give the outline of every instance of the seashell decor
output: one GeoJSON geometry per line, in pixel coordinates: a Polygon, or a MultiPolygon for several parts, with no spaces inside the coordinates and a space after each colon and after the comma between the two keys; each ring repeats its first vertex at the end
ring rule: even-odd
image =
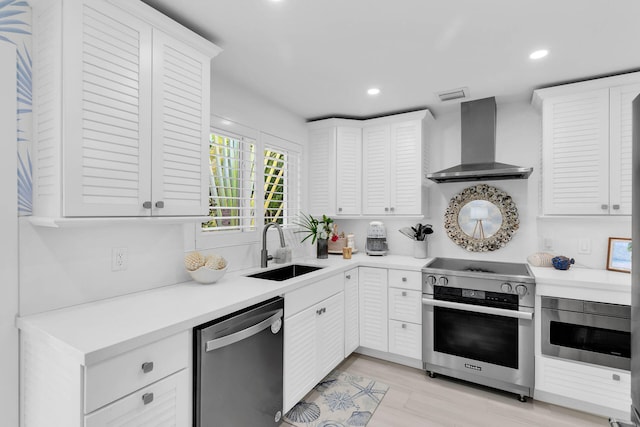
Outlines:
{"type": "Polygon", "coordinates": [[[185,267],[193,279],[198,282],[207,284],[214,283],[220,279],[225,273],[229,263],[222,256],[215,254],[205,256],[196,251],[186,254],[184,260],[185,267]]]}
{"type": "Polygon", "coordinates": [[[552,258],[555,257],[551,254],[543,252],[538,252],[533,254],[532,254],[527,257],[527,261],[533,266],[538,267],[552,267],[552,258]]]}

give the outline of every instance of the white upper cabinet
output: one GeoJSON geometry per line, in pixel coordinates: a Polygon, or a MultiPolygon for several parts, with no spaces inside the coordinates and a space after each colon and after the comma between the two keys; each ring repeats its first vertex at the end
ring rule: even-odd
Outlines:
{"type": "Polygon", "coordinates": [[[189,216],[208,214],[208,140],[210,93],[210,61],[220,49],[138,1],[57,0],[34,2],[34,80],[36,140],[35,144],[34,215],[49,217],[189,216]]]}
{"type": "Polygon", "coordinates": [[[631,215],[631,100],[640,93],[640,72],[624,75],[538,90],[534,92],[533,102],[542,108],[543,121],[543,213],[549,215],[631,215]]]}
{"type": "Polygon", "coordinates": [[[337,208],[336,215],[356,215],[361,213],[362,159],[362,134],[360,128],[348,127],[337,127],[337,152],[336,163],[337,171],[336,175],[337,181],[336,202],[337,208]]]}
{"type": "Polygon", "coordinates": [[[422,216],[421,207],[423,149],[425,118],[433,119],[428,110],[365,120],[330,119],[309,123],[309,212],[313,215],[323,214],[340,216],[383,215],[403,215],[422,216]]]}

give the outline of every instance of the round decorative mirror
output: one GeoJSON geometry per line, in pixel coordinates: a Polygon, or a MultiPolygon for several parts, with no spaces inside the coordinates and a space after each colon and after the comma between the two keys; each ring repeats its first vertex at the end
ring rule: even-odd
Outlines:
{"type": "Polygon", "coordinates": [[[451,199],[445,215],[444,227],[449,237],[458,245],[470,251],[478,252],[483,251],[493,251],[505,246],[507,242],[511,240],[513,234],[519,227],[519,220],[516,205],[508,194],[497,188],[484,184],[479,184],[465,189],[451,199]]]}

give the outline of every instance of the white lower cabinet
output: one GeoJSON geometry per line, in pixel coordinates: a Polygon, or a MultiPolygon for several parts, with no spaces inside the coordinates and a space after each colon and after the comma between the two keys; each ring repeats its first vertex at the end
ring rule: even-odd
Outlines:
{"type": "Polygon", "coordinates": [[[85,427],[116,427],[149,425],[150,426],[165,426],[186,427],[190,425],[191,401],[188,397],[191,392],[189,385],[189,380],[186,368],[176,373],[90,414],[85,417],[85,427]]]}
{"type": "Polygon", "coordinates": [[[360,267],[359,272],[359,304],[360,346],[379,351],[388,352],[387,288],[387,269],[382,268],[360,267]]]}
{"type": "Polygon", "coordinates": [[[23,427],[37,427],[62,426],[66,427],[137,426],[141,425],[189,427],[192,421],[191,355],[192,337],[191,331],[185,331],[149,344],[144,345],[100,361],[88,363],[84,366],[56,340],[34,332],[22,331],[21,336],[21,415],[23,427]]]}
{"type": "Polygon", "coordinates": [[[359,331],[359,297],[358,299],[359,281],[358,268],[354,268],[344,273],[345,317],[345,345],[344,358],[348,357],[351,353],[357,349],[360,344],[359,331]]]}
{"type": "Polygon", "coordinates": [[[389,326],[389,352],[398,355],[416,359],[422,359],[422,306],[421,273],[416,271],[394,270],[389,270],[388,306],[389,326]]]}
{"type": "Polygon", "coordinates": [[[589,364],[558,359],[552,357],[538,356],[536,366],[535,398],[541,400],[560,405],[605,416],[611,416],[628,419],[631,402],[631,376],[629,371],[597,366],[589,364]]]}
{"type": "Polygon", "coordinates": [[[343,275],[341,274],[304,287],[285,295],[284,363],[284,412],[288,411],[337,365],[344,359],[344,308],[343,275]]]}

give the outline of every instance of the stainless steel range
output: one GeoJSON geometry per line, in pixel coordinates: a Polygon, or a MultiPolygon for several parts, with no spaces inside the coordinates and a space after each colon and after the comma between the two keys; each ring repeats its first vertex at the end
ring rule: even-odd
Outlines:
{"type": "Polygon", "coordinates": [[[534,383],[534,314],[535,282],[534,277],[527,264],[442,258],[435,258],[423,267],[423,366],[429,376],[433,377],[436,373],[515,393],[522,402],[532,395],[534,383]]]}

